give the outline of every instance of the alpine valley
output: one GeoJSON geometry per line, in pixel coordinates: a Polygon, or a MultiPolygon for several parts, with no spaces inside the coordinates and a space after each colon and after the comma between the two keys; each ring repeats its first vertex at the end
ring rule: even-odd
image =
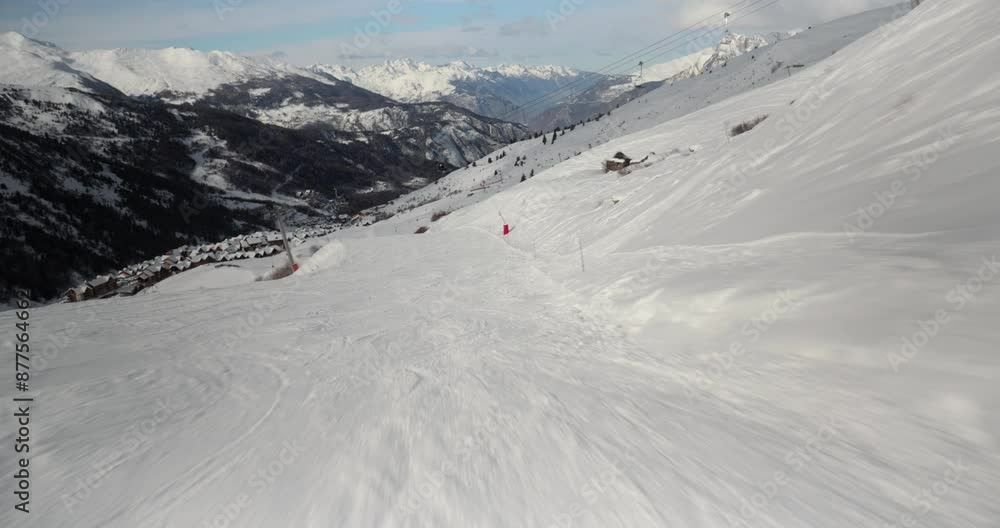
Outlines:
{"type": "Polygon", "coordinates": [[[599,115],[667,83],[707,73],[731,59],[781,39],[782,35],[755,36],[725,35],[718,44],[650,69],[644,82],[629,73],[612,74],[585,72],[563,67],[507,65],[480,68],[461,61],[439,66],[401,59],[356,69],[332,65],[292,66],[267,57],[247,57],[228,52],[180,48],[71,51],[15,33],[0,34],[0,192],[6,205],[0,213],[0,235],[11,242],[0,249],[0,266],[7,270],[0,294],[16,283],[50,299],[71,283],[156,255],[184,244],[213,242],[228,236],[273,227],[277,210],[294,223],[341,222],[434,182],[516,142],[599,115]]]}

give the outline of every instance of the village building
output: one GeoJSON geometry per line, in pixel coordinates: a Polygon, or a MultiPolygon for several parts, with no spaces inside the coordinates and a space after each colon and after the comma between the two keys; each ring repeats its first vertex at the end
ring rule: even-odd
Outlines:
{"type": "Polygon", "coordinates": [[[143,289],[142,285],[135,281],[133,281],[119,287],[114,293],[115,295],[122,296],[130,296],[134,295],[143,289]]]}
{"type": "Polygon", "coordinates": [[[161,265],[153,264],[143,270],[139,275],[139,281],[144,287],[155,283],[170,275],[169,271],[164,270],[161,265]]]}
{"type": "Polygon", "coordinates": [[[611,158],[604,161],[604,172],[616,172],[630,166],[632,159],[620,152],[618,152],[611,158]]]}
{"type": "Polygon", "coordinates": [[[100,276],[86,283],[86,286],[90,288],[94,297],[101,297],[113,291],[117,288],[117,280],[113,277],[106,275],[104,276],[100,276]]]}
{"type": "Polygon", "coordinates": [[[65,293],[65,297],[68,302],[80,302],[89,299],[93,297],[93,291],[87,284],[68,289],[65,293]]]}

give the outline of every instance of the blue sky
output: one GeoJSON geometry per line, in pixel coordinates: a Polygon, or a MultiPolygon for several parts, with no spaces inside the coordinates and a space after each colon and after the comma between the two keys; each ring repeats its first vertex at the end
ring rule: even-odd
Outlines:
{"type": "Polygon", "coordinates": [[[254,55],[274,55],[301,65],[319,62],[356,65],[403,57],[435,63],[463,60],[478,64],[510,63],[553,64],[594,69],[697,22],[718,20],[698,26],[706,33],[721,24],[721,12],[733,11],[732,29],[748,32],[795,29],[878,6],[890,5],[894,0],[759,0],[299,0],[282,2],[261,0],[0,0],[0,31],[16,31],[72,49],[180,46],[206,50],[219,49],[254,55]]]}

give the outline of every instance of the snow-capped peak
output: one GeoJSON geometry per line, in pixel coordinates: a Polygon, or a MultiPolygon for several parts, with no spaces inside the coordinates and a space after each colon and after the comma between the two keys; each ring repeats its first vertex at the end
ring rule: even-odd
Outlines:
{"type": "Polygon", "coordinates": [[[775,33],[767,35],[744,35],[736,33],[726,33],[716,45],[670,61],[647,66],[644,71],[644,81],[656,81],[668,79],[678,80],[699,75],[716,67],[725,65],[729,60],[759,48],[772,44],[789,36],[787,33],[775,33]]]}
{"type": "Polygon", "coordinates": [[[767,37],[760,35],[744,35],[733,33],[727,33],[720,41],[716,48],[716,57],[720,60],[724,60],[738,56],[763,46],[773,43],[774,39],[769,40],[767,37]]]}
{"type": "Polygon", "coordinates": [[[70,88],[87,91],[111,89],[92,76],[76,69],[69,63],[66,52],[51,43],[32,39],[15,32],[0,33],[0,84],[8,84],[35,87],[47,87],[70,88]]]}
{"type": "Polygon", "coordinates": [[[0,33],[0,46],[14,48],[20,48],[33,41],[16,32],[6,32],[4,33],[0,33]]]}
{"type": "Polygon", "coordinates": [[[224,51],[201,51],[188,48],[171,47],[160,49],[139,49],[125,48],[77,52],[69,54],[72,64],[79,69],[87,71],[131,95],[154,95],[168,92],[177,94],[202,95],[223,84],[239,82],[257,78],[279,78],[294,72],[294,68],[279,62],[259,60],[224,51]]]}
{"type": "Polygon", "coordinates": [[[463,89],[455,86],[460,83],[481,83],[495,88],[498,83],[509,81],[514,82],[535,80],[548,81],[580,75],[578,71],[558,66],[542,66],[504,65],[481,68],[464,61],[455,61],[441,65],[433,65],[404,58],[392,60],[355,69],[339,65],[316,64],[310,67],[312,71],[333,76],[394,99],[406,102],[421,102],[438,100],[461,93],[463,89]]]}
{"type": "Polygon", "coordinates": [[[550,79],[554,77],[567,76],[575,76],[580,74],[580,72],[571,68],[551,65],[537,66],[526,66],[514,64],[503,64],[494,67],[486,68],[485,71],[498,73],[502,75],[516,77],[535,77],[545,79],[550,79]]]}

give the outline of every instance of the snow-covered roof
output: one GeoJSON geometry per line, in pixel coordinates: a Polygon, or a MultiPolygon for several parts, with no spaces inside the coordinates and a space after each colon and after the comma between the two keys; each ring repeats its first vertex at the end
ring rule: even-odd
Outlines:
{"type": "Polygon", "coordinates": [[[111,281],[111,277],[107,275],[99,276],[87,282],[87,285],[93,288],[97,288],[103,286],[111,281]]]}

